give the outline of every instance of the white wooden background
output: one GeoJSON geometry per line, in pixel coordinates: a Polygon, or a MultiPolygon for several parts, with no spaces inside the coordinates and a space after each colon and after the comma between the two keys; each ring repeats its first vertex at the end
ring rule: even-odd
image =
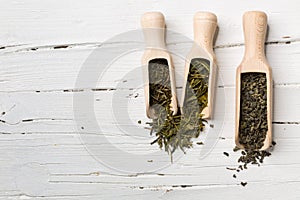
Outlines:
{"type": "MultiPolygon", "coordinates": [[[[189,0],[181,1],[145,0],[103,1],[37,0],[1,0],[0,15],[0,199],[209,199],[255,199],[300,199],[300,175],[300,66],[300,5],[298,0],[254,0],[250,1],[232,0],[223,1],[215,0],[189,0]],[[226,100],[221,105],[226,108],[224,123],[215,148],[204,159],[199,159],[199,152],[203,147],[197,146],[178,159],[171,166],[167,155],[148,143],[155,138],[147,135],[145,140],[141,140],[125,135],[117,128],[111,112],[111,97],[115,91],[116,85],[122,81],[122,76],[139,65],[142,52],[137,52],[124,56],[114,63],[104,82],[97,88],[75,88],[75,82],[79,71],[91,52],[112,36],[140,28],[140,16],[147,11],[162,11],[165,15],[168,28],[192,39],[192,18],[195,12],[201,10],[213,11],[218,17],[219,29],[215,50],[223,82],[219,86],[225,93],[226,100]],[[225,168],[237,166],[238,153],[233,153],[234,115],[234,84],[235,70],[243,56],[242,14],[248,10],[264,10],[269,18],[269,30],[266,49],[269,62],[273,69],[274,83],[274,138],[277,144],[271,155],[261,167],[251,167],[246,171],[239,173],[237,179],[232,178],[233,172],[225,168]],[[88,91],[95,95],[95,110],[97,118],[105,131],[101,133],[108,138],[109,144],[103,143],[95,144],[109,147],[113,146],[124,152],[129,152],[133,155],[144,155],[143,159],[129,161],[121,155],[108,151],[103,156],[109,159],[114,157],[121,170],[123,165],[132,166],[131,173],[120,172],[112,167],[105,166],[90,153],[81,139],[74,119],[73,94],[88,91]],[[149,167],[153,166],[153,173],[143,173],[133,170],[140,164],[149,167]],[[240,185],[241,180],[249,183],[245,188],[240,185]],[[223,155],[224,151],[231,153],[229,159],[223,155]],[[166,166],[161,170],[155,170],[160,166],[166,166]]],[[[145,122],[142,90],[137,88],[125,89],[124,98],[128,99],[129,114],[132,121],[131,126],[140,126],[143,134],[147,134],[149,130],[144,130],[145,122]],[[142,118],[141,126],[136,122],[142,118]]],[[[179,60],[175,67],[179,73],[181,65],[179,60]]],[[[170,48],[177,46],[176,42],[168,44],[170,48]]]]}

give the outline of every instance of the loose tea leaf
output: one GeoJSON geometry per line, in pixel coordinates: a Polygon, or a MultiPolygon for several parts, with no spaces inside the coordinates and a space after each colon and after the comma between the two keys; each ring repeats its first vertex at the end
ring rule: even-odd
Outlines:
{"type": "Polygon", "coordinates": [[[208,87],[209,79],[210,67],[210,63],[208,60],[200,58],[195,58],[191,60],[191,62],[190,67],[187,79],[183,109],[184,113],[186,113],[190,112],[194,114],[194,115],[198,114],[200,119],[202,118],[201,111],[207,106],[208,96],[208,87]]]}
{"type": "Polygon", "coordinates": [[[183,152],[187,148],[191,148],[193,144],[192,139],[198,137],[200,133],[205,127],[201,112],[207,105],[207,98],[209,71],[209,61],[199,58],[191,60],[190,69],[187,80],[186,93],[183,106],[184,114],[180,113],[180,111],[174,116],[170,106],[172,95],[168,62],[164,59],[155,59],[150,61],[148,66],[149,78],[149,88],[150,96],[149,103],[150,107],[157,117],[158,118],[153,119],[151,134],[153,131],[157,137],[151,144],[157,143],[160,147],[165,149],[165,151],[172,155],[176,149],[180,148],[183,152]]]}
{"type": "Polygon", "coordinates": [[[154,59],[149,62],[148,68],[149,74],[149,94],[150,92],[149,104],[150,108],[157,118],[153,119],[153,123],[151,124],[152,128],[152,132],[155,132],[157,139],[150,144],[158,143],[161,148],[165,147],[165,151],[170,152],[172,148],[173,144],[172,139],[176,134],[177,131],[175,127],[180,123],[180,115],[176,115],[174,116],[172,111],[170,107],[172,95],[168,62],[166,59],[154,59]]]}
{"type": "Polygon", "coordinates": [[[229,153],[225,152],[223,152],[224,155],[228,157],[229,157],[229,153]]]}
{"type": "Polygon", "coordinates": [[[247,182],[241,182],[241,184],[244,188],[247,184],[247,182]]]}
{"type": "Polygon", "coordinates": [[[264,144],[264,143],[268,129],[267,110],[267,82],[265,73],[242,73],[241,78],[241,92],[240,111],[239,134],[239,140],[240,144],[244,146],[245,149],[257,150],[261,148],[264,144]]]}
{"type": "Polygon", "coordinates": [[[267,108],[267,81],[265,73],[241,73],[240,108],[239,135],[239,143],[244,146],[245,150],[241,152],[241,156],[237,161],[244,164],[239,166],[240,170],[247,169],[247,164],[258,164],[263,163],[264,158],[272,155],[267,151],[259,151],[264,144],[268,129],[267,108]]]}

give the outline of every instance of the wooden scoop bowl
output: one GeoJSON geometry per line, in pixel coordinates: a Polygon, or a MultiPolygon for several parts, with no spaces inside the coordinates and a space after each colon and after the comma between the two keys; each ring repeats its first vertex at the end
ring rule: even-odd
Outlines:
{"type": "Polygon", "coordinates": [[[181,112],[184,113],[183,105],[184,103],[186,92],[186,87],[190,66],[192,59],[196,58],[200,58],[209,61],[210,65],[210,69],[208,87],[208,100],[207,107],[204,108],[202,112],[204,118],[208,119],[212,117],[213,106],[214,98],[215,84],[217,67],[216,62],[216,58],[215,54],[213,50],[213,43],[215,34],[217,27],[217,18],[215,14],[208,12],[197,12],[194,16],[194,44],[191,50],[187,56],[186,59],[184,75],[183,89],[181,101],[181,112]]]}
{"type": "Polygon", "coordinates": [[[165,19],[163,14],[159,12],[147,12],[142,16],[141,23],[143,29],[145,44],[146,42],[146,48],[142,58],[143,71],[144,83],[144,88],[146,109],[146,113],[148,118],[155,119],[156,117],[154,110],[150,108],[149,101],[149,80],[148,65],[151,60],[156,59],[166,59],[168,63],[169,69],[170,80],[172,97],[170,106],[172,111],[174,115],[176,114],[178,109],[177,105],[176,90],[174,71],[174,68],[171,57],[169,53],[166,48],[165,39],[165,19]]]}
{"type": "Polygon", "coordinates": [[[243,27],[245,43],[245,50],[244,57],[240,65],[237,69],[236,74],[236,106],[235,129],[235,142],[238,147],[243,149],[244,147],[239,141],[239,126],[240,120],[241,82],[241,74],[244,73],[254,72],[265,73],[267,82],[267,119],[268,129],[264,143],[260,150],[265,150],[269,148],[272,142],[272,78],[271,69],[266,59],[264,50],[265,40],[267,28],[267,17],[264,12],[256,11],[249,11],[244,14],[243,19],[243,27]]]}

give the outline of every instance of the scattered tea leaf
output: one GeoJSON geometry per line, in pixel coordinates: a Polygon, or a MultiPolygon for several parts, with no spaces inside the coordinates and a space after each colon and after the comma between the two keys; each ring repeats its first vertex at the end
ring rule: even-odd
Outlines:
{"type": "Polygon", "coordinates": [[[247,182],[241,182],[241,184],[244,188],[247,184],[247,182]]]}
{"type": "Polygon", "coordinates": [[[234,147],[233,151],[235,152],[239,150],[240,150],[240,148],[236,146],[237,147],[234,147]]]}
{"type": "Polygon", "coordinates": [[[225,152],[223,152],[224,155],[228,157],[229,157],[229,153],[225,152]]]}
{"type": "Polygon", "coordinates": [[[236,170],[236,168],[226,167],[227,170],[236,170]]]}

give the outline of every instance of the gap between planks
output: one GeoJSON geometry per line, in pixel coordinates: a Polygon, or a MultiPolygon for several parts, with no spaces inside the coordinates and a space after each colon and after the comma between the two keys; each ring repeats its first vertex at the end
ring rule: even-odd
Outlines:
{"type": "MultiPolygon", "coordinates": [[[[115,45],[115,44],[136,43],[141,43],[139,42],[135,42],[132,41],[128,42],[111,42],[107,43],[103,42],[91,42],[81,43],[61,44],[51,45],[35,46],[17,49],[17,50],[8,51],[4,51],[4,54],[14,53],[25,52],[33,52],[41,50],[52,50],[69,49],[73,48],[88,49],[98,48],[104,46],[115,45]]],[[[284,40],[277,40],[264,42],[266,46],[271,45],[287,45],[295,43],[300,42],[300,38],[298,38],[292,39],[288,38],[284,40]]],[[[214,46],[214,49],[222,49],[238,47],[244,46],[244,43],[234,43],[230,44],[223,44],[214,46]]],[[[26,44],[18,44],[16,45],[9,45],[0,47],[0,53],[2,49],[3,50],[14,48],[22,47],[28,45],[26,44]]],[[[173,42],[171,43],[166,44],[169,45],[173,45],[189,43],[191,42],[173,42]]]]}
{"type": "MultiPolygon", "coordinates": [[[[0,93],[6,94],[13,93],[26,93],[30,92],[37,93],[49,93],[54,92],[52,93],[59,92],[69,93],[82,92],[107,92],[119,90],[126,90],[130,91],[138,88],[116,88],[110,87],[112,88],[74,88],[62,89],[44,90],[24,90],[6,91],[1,91],[0,89],[0,93]]],[[[279,84],[274,83],[273,88],[285,87],[294,88],[300,88],[300,83],[277,83],[279,84]]],[[[219,85],[218,88],[235,88],[235,85],[219,85]]],[[[176,87],[176,89],[182,89],[182,87],[176,87]]]]}

